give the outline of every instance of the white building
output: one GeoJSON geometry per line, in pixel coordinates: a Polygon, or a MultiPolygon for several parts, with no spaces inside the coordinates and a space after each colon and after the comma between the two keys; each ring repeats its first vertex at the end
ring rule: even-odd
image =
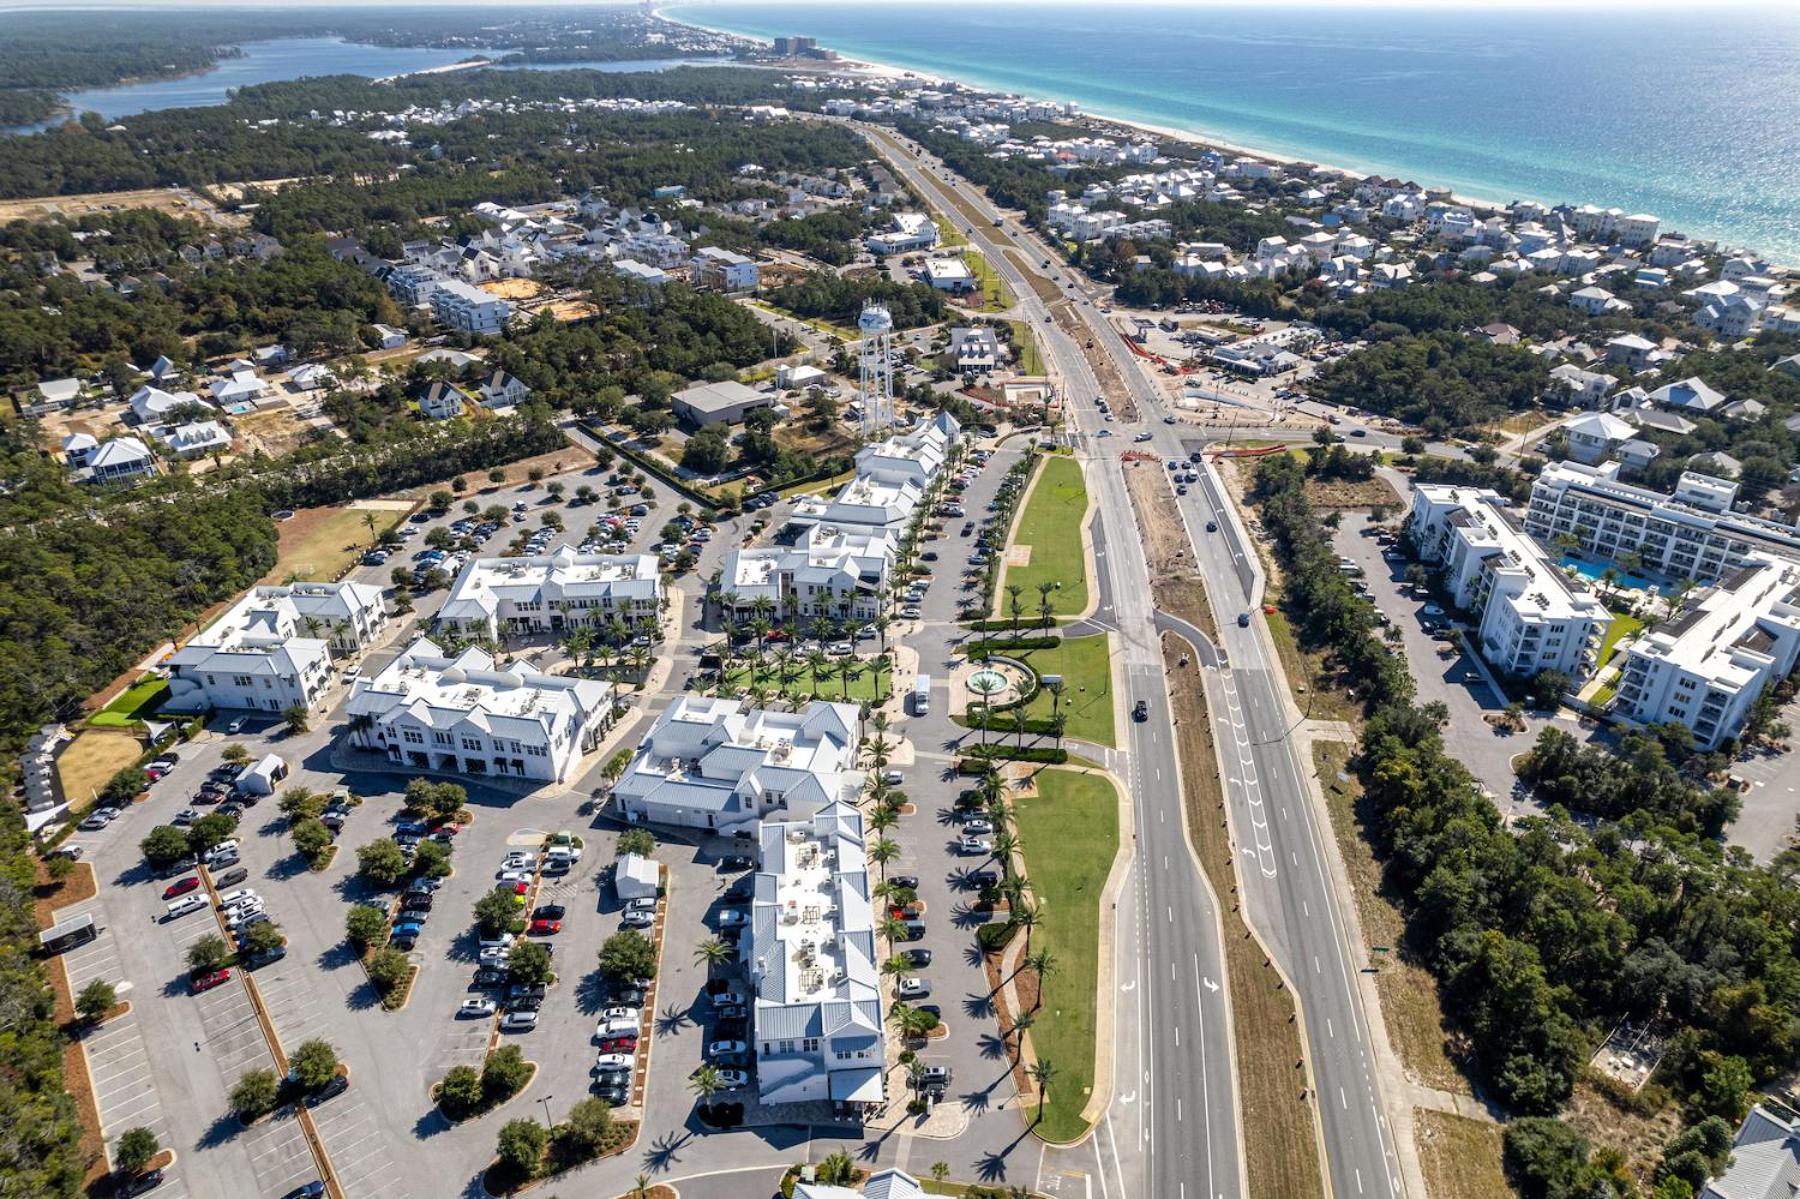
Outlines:
{"type": "Polygon", "coordinates": [[[873,532],[863,527],[838,528],[827,524],[807,527],[792,547],[751,548],[731,550],[722,562],[719,595],[735,597],[734,614],[741,617],[752,613],[757,601],[765,598],[776,604],[775,612],[786,618],[828,617],[864,621],[874,620],[884,609],[895,552],[894,538],[886,531],[873,532]]]}
{"type": "Polygon", "coordinates": [[[474,334],[497,334],[503,329],[512,314],[509,302],[480,288],[457,279],[443,279],[431,293],[430,302],[434,316],[445,327],[474,334]]]}
{"type": "Polygon", "coordinates": [[[795,1199],[925,1199],[927,1193],[916,1178],[896,1168],[888,1168],[873,1173],[859,1192],[833,1185],[800,1182],[796,1184],[794,1192],[795,1199]]]}
{"type": "Polygon", "coordinates": [[[255,588],[166,660],[170,676],[170,695],[164,706],[174,711],[199,712],[215,709],[246,709],[277,714],[294,705],[311,709],[324,693],[331,674],[331,647],[325,638],[310,634],[288,588],[255,588]]]}
{"type": "Polygon", "coordinates": [[[426,385],[416,396],[420,412],[425,419],[438,420],[454,419],[463,415],[472,398],[457,385],[441,381],[435,381],[426,385]]]}
{"type": "Polygon", "coordinates": [[[346,705],[351,746],[384,753],[393,766],[474,777],[518,778],[546,782],[568,782],[582,757],[597,745],[613,719],[614,685],[601,681],[543,674],[519,665],[501,671],[487,652],[473,647],[452,658],[429,639],[420,638],[376,676],[357,679],[346,705]]]}
{"type": "Polygon", "coordinates": [[[496,409],[515,406],[526,401],[531,396],[531,389],[519,378],[503,370],[497,369],[478,385],[477,390],[485,407],[496,409]]]}
{"type": "Polygon", "coordinates": [[[1600,643],[1612,619],[1603,604],[1584,587],[1569,580],[1526,531],[1498,493],[1487,489],[1430,484],[1417,486],[1408,525],[1424,561],[1442,564],[1445,583],[1455,606],[1477,616],[1474,644],[1487,662],[1504,673],[1525,679],[1552,669],[1581,680],[1593,672],[1600,643]]]}
{"type": "Polygon", "coordinates": [[[807,820],[832,803],[854,803],[864,787],[865,774],[856,768],[859,709],[854,705],[814,700],[802,711],[793,713],[751,708],[739,700],[683,695],[660,714],[612,791],[618,814],[629,821],[755,836],[763,821],[807,820]]]}
{"type": "Polygon", "coordinates": [[[1800,585],[1800,564],[1759,553],[1673,622],[1640,634],[1628,647],[1617,691],[1615,711],[1644,724],[1677,723],[1692,729],[1697,747],[1710,749],[1740,733],[1750,708],[1768,685],[1788,677],[1800,655],[1800,607],[1793,602],[1800,585]]]}
{"type": "Polygon", "coordinates": [[[84,456],[87,481],[104,484],[130,484],[155,473],[157,469],[155,459],[146,444],[136,437],[119,436],[100,443],[84,456]]]}
{"type": "Polygon", "coordinates": [[[796,364],[783,363],[777,367],[776,378],[776,387],[781,390],[802,390],[814,386],[825,387],[829,386],[829,379],[825,372],[818,367],[808,364],[796,364]]]}
{"type": "Polygon", "coordinates": [[[957,327],[951,331],[950,355],[956,370],[961,373],[984,373],[992,370],[999,364],[1001,352],[999,340],[994,330],[988,326],[957,327]]]}
{"type": "Polygon", "coordinates": [[[694,428],[703,428],[714,425],[741,423],[751,410],[775,405],[775,397],[772,392],[762,392],[734,380],[696,383],[674,394],[670,402],[674,414],[694,428]]]}
{"type": "Polygon", "coordinates": [[[614,261],[613,268],[615,274],[637,283],[652,286],[660,286],[669,283],[672,277],[664,270],[636,260],[627,258],[621,258],[614,261]]]}
{"type": "Polygon", "coordinates": [[[129,405],[139,422],[147,425],[167,423],[176,410],[193,407],[209,410],[213,407],[191,391],[170,392],[152,385],[141,386],[130,398],[129,405]]]}
{"type": "Polygon", "coordinates": [[[832,498],[808,497],[797,503],[791,519],[794,523],[834,525],[838,527],[863,526],[874,531],[902,532],[928,487],[943,467],[960,432],[960,424],[947,413],[941,413],[930,422],[908,433],[894,435],[862,448],[856,455],[856,476],[832,498]]]}
{"type": "Polygon", "coordinates": [[[1572,363],[1562,363],[1549,372],[1554,395],[1575,406],[1591,409],[1600,407],[1618,382],[1609,375],[1585,370],[1572,363]]]}
{"type": "Polygon", "coordinates": [[[759,1097],[763,1103],[829,1102],[846,1115],[856,1115],[884,1100],[885,1040],[874,905],[861,815],[850,804],[830,804],[807,821],[765,823],[761,828],[759,864],[743,955],[753,988],[752,1035],[756,1051],[759,1097]]]}
{"type": "Polygon", "coordinates": [[[977,282],[972,271],[960,256],[929,259],[925,264],[926,279],[931,286],[939,290],[954,293],[964,293],[974,290],[977,282]]]}
{"type": "Polygon", "coordinates": [[[930,249],[936,246],[939,232],[929,215],[908,212],[893,214],[888,228],[868,236],[865,241],[869,250],[876,254],[904,253],[930,249]]]}
{"type": "Polygon", "coordinates": [[[706,247],[694,252],[690,263],[693,283],[697,286],[709,287],[728,292],[751,291],[759,285],[760,275],[758,264],[747,256],[717,247],[706,247]]]}
{"type": "Polygon", "coordinates": [[[1565,533],[1575,539],[1584,553],[1606,562],[1634,553],[1646,571],[1672,579],[1716,580],[1746,564],[1758,552],[1800,562],[1800,532],[1789,526],[1730,511],[1738,489],[1735,484],[1691,471],[1682,473],[1673,496],[1621,482],[1617,462],[1592,466],[1563,462],[1546,465],[1534,482],[1525,520],[1528,531],[1545,542],[1565,533]]]}
{"type": "Polygon", "coordinates": [[[604,624],[616,617],[630,627],[640,620],[657,620],[661,610],[661,581],[655,556],[644,554],[583,554],[566,545],[549,555],[471,559],[463,568],[439,614],[439,623],[472,636],[486,637],[559,631],[580,626],[604,624]]]}
{"type": "Polygon", "coordinates": [[[201,457],[213,452],[226,452],[232,447],[232,436],[219,421],[210,420],[189,423],[174,427],[162,426],[153,430],[153,435],[162,442],[170,455],[183,458],[201,457]]]}

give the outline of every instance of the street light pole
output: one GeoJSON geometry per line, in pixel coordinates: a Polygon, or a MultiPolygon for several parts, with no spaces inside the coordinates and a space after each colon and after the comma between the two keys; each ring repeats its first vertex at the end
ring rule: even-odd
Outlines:
{"type": "Polygon", "coordinates": [[[550,1101],[554,1098],[553,1094],[540,1097],[539,1102],[544,1105],[546,1114],[546,1126],[553,1131],[554,1127],[550,1111],[550,1101]]]}

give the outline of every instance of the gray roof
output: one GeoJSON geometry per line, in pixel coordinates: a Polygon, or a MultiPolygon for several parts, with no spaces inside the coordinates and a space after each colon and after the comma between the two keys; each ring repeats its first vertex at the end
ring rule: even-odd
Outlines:
{"type": "Polygon", "coordinates": [[[1700,1199],[1788,1199],[1800,1189],[1800,1138],[1794,1123],[1759,1105],[1752,1109],[1735,1138],[1731,1163],[1723,1175],[1711,1181],[1701,1193],[1700,1199]]]}

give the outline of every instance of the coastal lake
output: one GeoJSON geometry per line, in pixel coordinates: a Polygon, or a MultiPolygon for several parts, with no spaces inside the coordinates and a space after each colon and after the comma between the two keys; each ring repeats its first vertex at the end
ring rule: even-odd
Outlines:
{"type": "Polygon", "coordinates": [[[1047,100],[1076,101],[1089,113],[1168,127],[1277,154],[1406,178],[1501,204],[1516,198],[1614,206],[1661,216],[1664,228],[1721,238],[1800,263],[1800,5],[1582,8],[1464,4],[1386,8],[1379,5],[1066,3],[1037,5],[752,3],[727,0],[665,8],[670,18],[754,36],[807,35],[848,56],[1047,100]]]}
{"type": "MultiPolygon", "coordinates": [[[[446,49],[377,46],[330,38],[287,38],[241,44],[241,56],[221,59],[213,69],[187,76],[63,93],[65,102],[75,115],[90,111],[109,121],[167,108],[225,105],[233,90],[252,85],[324,75],[349,74],[380,78],[448,66],[481,53],[467,48],[446,49]]],[[[598,62],[538,63],[509,64],[505,69],[561,70],[580,69],[610,72],[662,70],[681,65],[715,65],[722,60],[647,59],[598,62]]],[[[68,118],[1,130],[6,134],[38,133],[68,118]]]]}

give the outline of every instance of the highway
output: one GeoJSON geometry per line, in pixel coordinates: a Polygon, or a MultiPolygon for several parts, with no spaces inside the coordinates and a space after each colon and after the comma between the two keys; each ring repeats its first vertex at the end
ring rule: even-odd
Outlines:
{"type": "MultiPolygon", "coordinates": [[[[956,195],[985,220],[969,220],[950,200],[941,163],[922,170],[905,140],[879,127],[861,126],[911,186],[956,221],[1014,292],[1060,385],[1076,445],[1090,465],[1104,537],[1129,701],[1148,700],[1151,719],[1131,726],[1129,748],[1138,837],[1135,878],[1141,910],[1120,915],[1120,945],[1136,944],[1139,1019],[1119,1021],[1142,1028],[1136,1047],[1119,1046],[1114,1101],[1098,1141],[1137,1129],[1147,1191],[1156,1196],[1245,1194],[1227,1008],[1207,980],[1221,980],[1215,900],[1188,848],[1174,778],[1175,756],[1145,562],[1117,458],[1128,447],[1181,458],[1210,439],[1188,425],[1162,423],[1167,407],[1094,302],[1089,283],[1061,265],[1052,273],[1076,280],[1057,324],[1046,323],[1044,304],[1003,248],[1011,244],[1036,261],[1049,253],[974,187],[958,180],[956,195]],[[1093,402],[1101,393],[1076,337],[1109,353],[1139,412],[1148,443],[1132,447],[1129,436],[1108,437],[1093,402]],[[1123,1100],[1135,1089],[1128,1068],[1140,1052],[1144,1065],[1133,1114],[1123,1100]]],[[[1403,1195],[1406,1190],[1357,973],[1366,962],[1366,948],[1350,944],[1349,924],[1329,875],[1329,836],[1309,763],[1300,761],[1290,735],[1299,717],[1260,616],[1241,628],[1237,614],[1256,611],[1262,578],[1246,535],[1210,470],[1180,503],[1218,620],[1228,670],[1207,670],[1209,701],[1223,753],[1245,914],[1300,999],[1313,1095],[1330,1191],[1334,1196],[1403,1195]],[[1210,519],[1221,532],[1200,533],[1210,519]]],[[[1131,1177],[1130,1135],[1120,1135],[1114,1149],[1119,1173],[1131,1177]]]]}

